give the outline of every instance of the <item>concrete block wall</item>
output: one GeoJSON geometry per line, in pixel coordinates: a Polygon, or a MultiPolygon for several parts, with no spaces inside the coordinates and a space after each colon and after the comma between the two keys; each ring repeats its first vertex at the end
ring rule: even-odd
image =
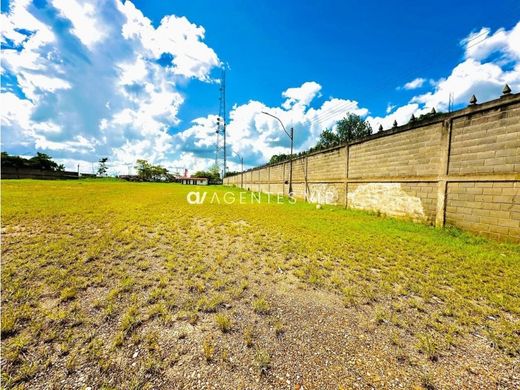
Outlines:
{"type": "Polygon", "coordinates": [[[346,174],[346,147],[341,147],[310,155],[307,160],[308,172],[308,181],[314,182],[315,181],[343,181],[346,174]]]}
{"type": "Polygon", "coordinates": [[[505,107],[496,107],[488,112],[481,112],[460,118],[453,121],[449,168],[449,173],[453,175],[520,172],[520,137],[518,133],[518,129],[520,118],[520,106],[507,106],[505,107]]]}
{"type": "MultiPolygon", "coordinates": [[[[311,202],[332,203],[354,208],[376,211],[389,215],[440,226],[447,224],[498,239],[520,242],[520,94],[510,94],[486,103],[473,105],[461,110],[377,133],[366,139],[293,159],[292,163],[294,196],[311,202]]],[[[246,190],[288,194],[290,161],[279,164],[257,168],[225,179],[224,184],[240,186],[242,176],[246,190]]]]}
{"type": "Polygon", "coordinates": [[[348,183],[348,198],[347,203],[349,207],[366,210],[380,212],[387,215],[412,219],[417,222],[423,222],[433,224],[435,223],[437,208],[437,182],[381,182],[379,183],[371,182],[369,183],[348,183]]]}
{"type": "Polygon", "coordinates": [[[392,177],[405,177],[438,175],[441,151],[439,147],[442,133],[442,122],[418,128],[414,131],[398,133],[390,137],[383,137],[369,142],[365,142],[353,145],[350,150],[349,178],[392,177]]]}
{"type": "Polygon", "coordinates": [[[515,241],[520,242],[520,182],[507,181],[505,182],[454,182],[448,183],[448,188],[446,214],[446,222],[452,225],[459,226],[464,229],[493,237],[498,239],[508,237],[515,241]]]}

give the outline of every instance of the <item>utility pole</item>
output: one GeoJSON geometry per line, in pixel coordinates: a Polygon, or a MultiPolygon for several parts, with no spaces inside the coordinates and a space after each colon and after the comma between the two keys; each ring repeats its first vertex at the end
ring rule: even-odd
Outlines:
{"type": "MultiPolygon", "coordinates": [[[[243,188],[243,174],[244,170],[243,165],[243,156],[236,152],[234,152],[236,155],[236,156],[240,158],[241,164],[241,188],[243,188]]],[[[233,154],[233,150],[232,152],[233,154]]]]}
{"type": "Polygon", "coordinates": [[[286,134],[290,139],[291,143],[290,150],[290,164],[289,185],[289,195],[291,195],[293,191],[292,190],[292,170],[293,164],[292,166],[293,154],[294,132],[294,130],[292,126],[289,133],[288,131],[287,131],[283,123],[280,118],[267,112],[262,111],[262,113],[271,117],[275,119],[281,124],[282,128],[286,134]]]}
{"type": "Polygon", "coordinates": [[[241,155],[241,188],[243,188],[243,170],[244,172],[243,165],[243,158],[241,155]]]}
{"type": "Polygon", "coordinates": [[[122,165],[126,165],[127,167],[128,176],[132,175],[131,174],[131,166],[134,164],[130,163],[125,163],[122,165]]]}

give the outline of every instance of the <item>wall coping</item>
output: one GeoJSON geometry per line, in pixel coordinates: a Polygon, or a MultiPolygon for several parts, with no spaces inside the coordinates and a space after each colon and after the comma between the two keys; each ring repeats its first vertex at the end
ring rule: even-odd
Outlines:
{"type": "Polygon", "coordinates": [[[277,163],[271,164],[267,163],[227,177],[225,179],[270,167],[278,166],[293,161],[319,154],[331,152],[338,149],[363,143],[376,139],[428,126],[439,123],[443,123],[447,120],[451,120],[470,115],[479,112],[486,111],[520,102],[520,93],[503,95],[499,98],[478,104],[470,105],[464,108],[448,113],[440,113],[432,117],[414,121],[389,129],[380,131],[371,135],[351,142],[345,143],[328,148],[315,151],[277,163]]]}

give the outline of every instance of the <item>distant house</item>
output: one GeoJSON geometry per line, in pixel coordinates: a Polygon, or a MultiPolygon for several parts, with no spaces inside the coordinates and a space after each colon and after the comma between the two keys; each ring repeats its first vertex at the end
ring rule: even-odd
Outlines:
{"type": "Polygon", "coordinates": [[[208,178],[192,177],[178,177],[177,180],[179,183],[189,185],[207,185],[210,183],[209,182],[208,178]]]}

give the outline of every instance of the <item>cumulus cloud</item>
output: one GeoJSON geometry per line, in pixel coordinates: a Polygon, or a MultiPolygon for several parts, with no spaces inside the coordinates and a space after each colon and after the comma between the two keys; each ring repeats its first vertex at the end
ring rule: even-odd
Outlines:
{"type": "Polygon", "coordinates": [[[158,58],[165,55],[171,66],[172,73],[187,77],[193,77],[203,80],[208,80],[211,68],[221,64],[214,50],[203,43],[205,32],[204,28],[191,23],[187,18],[168,15],[162,19],[157,29],[153,27],[150,20],[143,15],[141,11],[137,9],[133,3],[129,1],[122,3],[118,1],[117,6],[121,13],[125,15],[126,20],[122,28],[122,33],[125,38],[134,41],[147,56],[158,58]]]}
{"type": "Polygon", "coordinates": [[[452,94],[455,104],[463,104],[468,102],[471,95],[476,94],[480,101],[485,101],[490,100],[499,96],[501,90],[505,83],[509,83],[513,88],[517,89],[520,85],[520,68],[518,64],[510,71],[505,70],[498,65],[493,63],[482,63],[473,59],[468,59],[456,66],[448,77],[437,81],[435,87],[434,91],[413,97],[412,102],[420,103],[426,106],[435,107],[440,110],[446,110],[448,106],[450,92],[452,94]]]}
{"type": "Polygon", "coordinates": [[[403,87],[401,88],[408,90],[412,90],[420,88],[423,86],[426,80],[423,78],[415,78],[415,79],[409,82],[405,83],[403,87]]]}
{"type": "MultiPolygon", "coordinates": [[[[156,26],[129,0],[53,0],[37,6],[28,0],[12,0],[8,12],[0,15],[2,54],[2,147],[9,152],[28,155],[42,149],[75,170],[76,163],[87,166],[101,157],[109,156],[112,163],[111,172],[125,173],[137,158],[144,158],[175,171],[185,167],[192,171],[209,167],[215,161],[216,115],[208,115],[184,124],[179,120],[179,111],[186,99],[178,86],[193,82],[214,83],[211,72],[222,65],[215,51],[204,42],[206,30],[181,16],[167,15],[156,26]]],[[[294,86],[281,86],[281,106],[269,106],[256,99],[234,105],[229,114],[228,134],[229,170],[239,170],[239,155],[244,157],[246,167],[265,163],[273,154],[288,153],[290,142],[277,120],[260,113],[266,111],[280,118],[287,128],[294,127],[296,153],[315,145],[323,129],[334,127],[336,122],[348,113],[357,114],[369,121],[374,130],[391,127],[394,120],[401,124],[407,123],[412,114],[418,116],[435,108],[439,111],[446,110],[451,93],[456,107],[465,105],[473,92],[481,102],[498,97],[504,84],[508,83],[514,91],[520,91],[520,23],[509,30],[483,28],[470,34],[461,41],[464,57],[446,77],[436,80],[417,78],[399,88],[408,90],[425,89],[401,106],[389,105],[383,116],[375,115],[351,96],[322,98],[322,86],[313,80],[294,86]]]]}
{"type": "Polygon", "coordinates": [[[282,108],[288,109],[295,104],[300,104],[303,106],[307,106],[319,93],[321,89],[321,85],[313,81],[303,83],[300,87],[290,88],[283,92],[282,96],[288,99],[282,104],[282,108]]]}
{"type": "MultiPolygon", "coordinates": [[[[394,119],[400,124],[407,123],[412,114],[418,116],[427,112],[434,108],[438,111],[447,111],[451,95],[452,103],[456,108],[466,106],[471,96],[475,94],[480,102],[491,100],[500,96],[503,87],[506,83],[515,91],[520,91],[520,21],[511,30],[499,29],[493,33],[489,28],[485,27],[468,35],[460,43],[464,51],[464,60],[455,66],[447,77],[436,80],[429,80],[432,90],[412,97],[408,103],[394,110],[394,105],[387,112],[388,116],[367,118],[376,130],[381,124],[385,129],[392,126],[394,119]]],[[[398,88],[411,90],[424,86],[426,79],[422,78],[417,78],[398,88]]]]}
{"type": "Polygon", "coordinates": [[[2,15],[2,77],[12,81],[3,85],[1,97],[4,109],[2,120],[2,136],[3,149],[15,153],[30,154],[37,150],[45,151],[62,161],[96,161],[99,157],[108,156],[126,172],[126,164],[134,162],[136,158],[147,158],[157,163],[169,161],[174,150],[170,128],[179,124],[178,112],[185,99],[177,85],[191,79],[212,83],[210,71],[221,65],[216,53],[203,42],[205,31],[185,18],[172,15],[165,16],[156,28],[130,1],[70,0],[54,0],[38,6],[27,0],[11,1],[8,12],[2,15]]]}
{"type": "Polygon", "coordinates": [[[465,51],[465,58],[479,60],[479,61],[487,59],[491,54],[499,52],[502,58],[508,60],[520,60],[520,23],[516,24],[509,32],[503,28],[498,29],[495,33],[491,34],[491,29],[484,27],[479,31],[471,33],[460,41],[465,51]]]}
{"type": "Polygon", "coordinates": [[[106,37],[106,33],[102,21],[98,20],[97,13],[99,7],[103,5],[102,2],[89,2],[73,0],[52,0],[52,4],[59,12],[62,17],[69,20],[72,25],[71,31],[86,47],[91,48],[106,37]]]}
{"type": "Polygon", "coordinates": [[[489,28],[483,28],[478,32],[470,34],[461,41],[465,54],[465,60],[454,67],[450,75],[434,82],[434,90],[414,97],[410,102],[421,104],[428,107],[434,107],[439,110],[447,110],[450,94],[452,94],[454,105],[461,105],[466,104],[473,93],[481,102],[497,98],[505,83],[509,84],[513,90],[518,91],[520,87],[520,22],[509,31],[501,29],[492,34],[489,28]]]}
{"type": "MultiPolygon", "coordinates": [[[[316,108],[311,105],[319,95],[322,86],[315,82],[304,82],[301,86],[289,88],[281,93],[286,99],[280,107],[270,107],[259,101],[252,100],[244,104],[234,106],[229,115],[230,120],[227,129],[229,149],[229,169],[234,170],[240,169],[238,156],[243,156],[246,167],[263,164],[270,159],[273,154],[288,153],[290,149],[290,140],[277,120],[262,113],[267,112],[279,118],[285,126],[287,131],[293,126],[295,141],[295,152],[302,151],[314,146],[322,130],[328,127],[333,128],[336,122],[349,113],[365,116],[368,114],[368,110],[359,106],[357,101],[336,98],[330,98],[316,108]]],[[[207,156],[214,156],[216,137],[216,115],[194,120],[191,127],[175,135],[173,139],[184,145],[189,151],[189,144],[203,158],[212,163],[215,157],[211,159],[207,156]]]]}
{"type": "Polygon", "coordinates": [[[430,111],[430,109],[426,107],[422,107],[416,103],[411,103],[399,107],[392,112],[387,115],[383,117],[378,116],[374,117],[369,115],[366,119],[370,124],[373,129],[376,133],[381,125],[383,129],[390,129],[393,125],[395,120],[399,126],[408,123],[412,115],[419,116],[426,113],[430,111]]]}

